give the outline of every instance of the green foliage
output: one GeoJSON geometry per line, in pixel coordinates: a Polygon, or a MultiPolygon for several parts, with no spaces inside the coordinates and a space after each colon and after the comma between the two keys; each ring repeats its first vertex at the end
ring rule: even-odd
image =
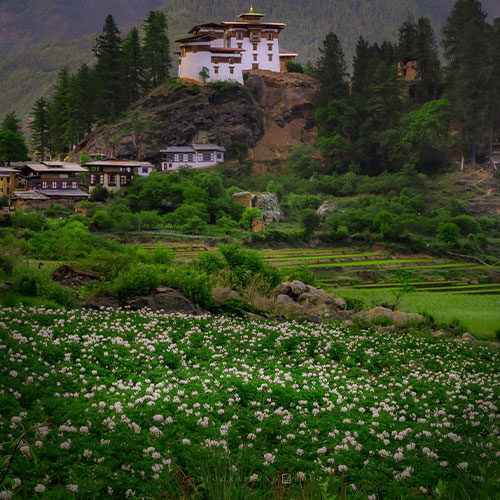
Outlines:
{"type": "Polygon", "coordinates": [[[150,11],[144,22],[143,27],[145,35],[144,42],[144,56],[150,87],[155,87],[162,84],[170,79],[170,71],[172,63],[170,53],[170,45],[168,35],[167,19],[165,13],[158,11],[150,11]]]}
{"type": "Polygon", "coordinates": [[[439,224],[437,228],[436,235],[437,240],[451,247],[457,246],[460,233],[460,229],[455,223],[449,222],[439,224]]]}
{"type": "Polygon", "coordinates": [[[77,306],[77,302],[74,296],[69,289],[63,287],[57,283],[51,281],[49,271],[30,266],[22,265],[15,267],[12,276],[14,283],[13,291],[23,296],[38,297],[43,297],[58,304],[69,308],[77,306]]]}
{"type": "Polygon", "coordinates": [[[110,230],[113,225],[113,221],[105,209],[101,209],[95,211],[92,217],[92,223],[97,229],[102,230],[110,230]]]}
{"type": "Polygon", "coordinates": [[[82,165],[91,161],[91,157],[89,153],[85,152],[81,152],[79,156],[79,163],[82,165]]]}
{"type": "Polygon", "coordinates": [[[28,159],[28,151],[24,139],[21,134],[13,132],[7,128],[6,130],[0,131],[0,161],[9,166],[12,161],[22,161],[28,159]]]}
{"type": "Polygon", "coordinates": [[[104,202],[108,199],[109,195],[109,193],[108,189],[100,184],[97,184],[92,191],[91,194],[90,200],[92,201],[99,202],[104,202]]]}
{"type": "Polygon", "coordinates": [[[320,171],[320,167],[317,158],[317,154],[313,147],[309,145],[295,144],[290,150],[286,158],[287,171],[291,174],[301,178],[309,178],[320,171]]]}
{"type": "Polygon", "coordinates": [[[410,283],[416,279],[411,271],[402,270],[398,270],[395,274],[395,281],[399,284],[398,288],[394,291],[395,305],[395,309],[397,309],[399,305],[401,298],[406,295],[415,292],[415,287],[410,283]]]}
{"type": "Polygon", "coordinates": [[[316,278],[315,280],[315,275],[314,271],[305,264],[303,264],[292,269],[286,277],[287,281],[298,280],[306,284],[311,286],[315,286],[316,278]]]}
{"type": "Polygon", "coordinates": [[[0,132],[4,131],[9,130],[14,133],[22,135],[21,121],[15,112],[10,112],[5,115],[0,125],[0,132]]]}
{"type": "Polygon", "coordinates": [[[321,218],[317,211],[313,209],[308,208],[303,211],[300,215],[300,221],[303,228],[307,237],[310,237],[314,231],[318,229],[321,223],[321,218]]]}
{"type": "Polygon", "coordinates": [[[209,70],[205,65],[199,73],[199,75],[203,82],[205,82],[210,76],[209,70]]]}
{"type": "Polygon", "coordinates": [[[212,304],[212,295],[208,277],[205,272],[199,271],[188,265],[179,265],[168,269],[161,275],[161,282],[165,285],[175,288],[180,289],[184,294],[188,298],[196,304],[204,308],[209,308],[212,304]]]}
{"type": "Polygon", "coordinates": [[[251,229],[252,225],[252,221],[256,218],[262,218],[262,212],[260,209],[253,207],[254,208],[249,208],[245,209],[241,217],[241,218],[240,222],[243,227],[247,229],[251,229]]]}
{"type": "Polygon", "coordinates": [[[44,215],[38,212],[27,212],[19,210],[13,213],[11,220],[13,226],[19,228],[26,228],[30,229],[34,231],[40,231],[44,226],[46,222],[46,219],[44,215]]]}
{"type": "Polygon", "coordinates": [[[120,299],[125,299],[135,296],[144,295],[157,288],[160,283],[160,278],[157,266],[146,264],[139,264],[127,270],[121,271],[114,282],[114,290],[120,299]]]}
{"type": "Polygon", "coordinates": [[[286,69],[288,73],[297,73],[304,74],[304,70],[303,65],[295,61],[290,60],[286,62],[286,69]]]}

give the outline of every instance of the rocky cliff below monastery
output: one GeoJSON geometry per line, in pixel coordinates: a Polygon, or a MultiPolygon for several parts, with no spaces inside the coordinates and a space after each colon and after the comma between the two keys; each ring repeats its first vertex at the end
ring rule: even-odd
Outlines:
{"type": "Polygon", "coordinates": [[[174,145],[186,145],[193,142],[204,143],[216,143],[225,147],[229,153],[234,153],[243,145],[247,146],[256,161],[268,161],[278,158],[297,142],[310,142],[314,139],[312,99],[317,85],[315,80],[305,75],[275,73],[264,71],[255,71],[250,74],[244,86],[225,82],[210,84],[197,84],[193,82],[176,80],[158,88],[136,103],[121,117],[114,122],[97,128],[79,145],[78,152],[103,153],[115,158],[159,161],[159,150],[174,145]]]}

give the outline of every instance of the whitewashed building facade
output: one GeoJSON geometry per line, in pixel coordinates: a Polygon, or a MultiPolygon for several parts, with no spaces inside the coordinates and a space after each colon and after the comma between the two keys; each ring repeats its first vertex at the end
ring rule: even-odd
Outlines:
{"type": "Polygon", "coordinates": [[[293,59],[298,55],[289,53],[281,55],[279,51],[280,33],[287,26],[283,23],[267,23],[260,21],[265,14],[255,13],[251,7],[250,12],[239,15],[240,21],[204,24],[193,27],[190,32],[190,36],[177,40],[180,48],[179,54],[179,77],[193,79],[199,81],[223,81],[228,80],[243,83],[243,72],[257,69],[279,72],[283,69],[280,60],[286,56],[287,60],[293,59]]]}
{"type": "Polygon", "coordinates": [[[167,172],[176,171],[181,167],[199,168],[210,167],[224,162],[225,148],[214,144],[193,144],[186,146],[172,146],[160,151],[162,156],[161,167],[161,171],[167,172]]]}

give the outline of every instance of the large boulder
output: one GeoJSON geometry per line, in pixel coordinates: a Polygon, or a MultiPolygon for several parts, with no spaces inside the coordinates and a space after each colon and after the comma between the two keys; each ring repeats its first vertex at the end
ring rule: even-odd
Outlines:
{"type": "Polygon", "coordinates": [[[212,296],[215,306],[221,306],[232,300],[243,301],[242,297],[235,291],[229,288],[220,287],[212,289],[212,296]]]}
{"type": "Polygon", "coordinates": [[[364,311],[359,313],[354,316],[360,318],[370,321],[377,320],[383,318],[387,318],[391,321],[398,325],[405,325],[411,322],[420,322],[424,321],[424,317],[417,313],[407,313],[399,311],[393,311],[390,309],[384,307],[378,306],[369,311],[364,311]]]}
{"type": "Polygon", "coordinates": [[[174,313],[197,314],[201,312],[196,305],[184,296],[180,291],[166,287],[162,287],[159,292],[158,290],[151,294],[146,296],[135,297],[128,300],[127,305],[130,309],[137,310],[147,308],[158,311],[162,311],[168,313],[174,313]]]}
{"type": "Polygon", "coordinates": [[[308,291],[309,287],[302,282],[298,280],[294,280],[291,284],[291,291],[294,296],[298,298],[299,296],[308,291]]]}
{"type": "Polygon", "coordinates": [[[112,309],[116,309],[120,308],[122,304],[120,302],[116,297],[107,296],[103,295],[96,295],[84,301],[81,305],[82,308],[95,310],[112,309]]]}

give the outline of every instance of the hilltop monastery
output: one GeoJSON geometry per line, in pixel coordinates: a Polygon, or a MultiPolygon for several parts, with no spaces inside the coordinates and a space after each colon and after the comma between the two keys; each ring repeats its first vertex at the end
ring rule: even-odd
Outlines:
{"type": "Polygon", "coordinates": [[[233,22],[210,23],[196,26],[191,29],[188,37],[177,40],[180,48],[179,54],[179,77],[193,79],[199,81],[219,81],[230,80],[243,83],[243,72],[258,69],[267,70],[275,72],[286,71],[286,61],[295,59],[298,55],[294,53],[280,53],[279,49],[280,33],[287,26],[283,23],[267,23],[261,21],[265,14],[256,13],[251,6],[250,12],[237,16],[242,20],[233,22]]]}

